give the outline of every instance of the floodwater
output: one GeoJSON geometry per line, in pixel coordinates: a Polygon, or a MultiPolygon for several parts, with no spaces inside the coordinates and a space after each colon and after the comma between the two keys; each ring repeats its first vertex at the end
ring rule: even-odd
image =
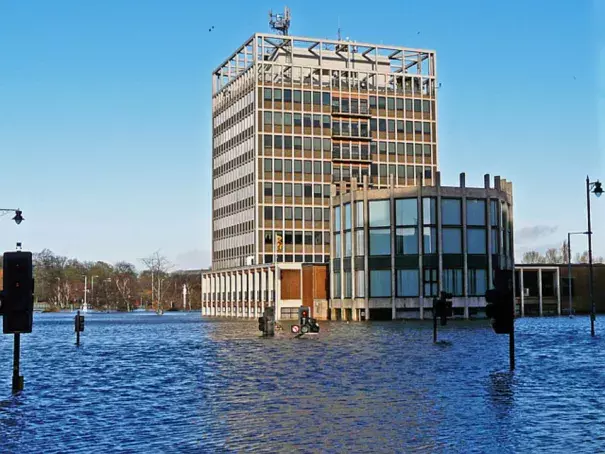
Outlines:
{"type": "Polygon", "coordinates": [[[12,336],[0,336],[0,453],[34,453],[297,452],[423,452],[502,453],[605,452],[605,327],[597,321],[597,337],[591,339],[589,317],[520,319],[516,321],[517,367],[513,374],[508,369],[508,337],[494,334],[486,321],[452,322],[439,330],[440,344],[432,344],[432,324],[423,322],[322,323],[320,336],[293,340],[288,333],[274,338],[260,338],[256,321],[202,320],[199,314],[88,314],[80,348],[76,348],[72,314],[36,314],[33,334],[22,335],[22,373],[25,378],[25,392],[11,396],[12,336]]]}

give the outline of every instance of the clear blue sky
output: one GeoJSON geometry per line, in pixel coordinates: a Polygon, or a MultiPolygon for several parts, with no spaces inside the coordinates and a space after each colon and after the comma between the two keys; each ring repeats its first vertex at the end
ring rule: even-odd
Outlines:
{"type": "MultiPolygon", "coordinates": [[[[267,10],[283,8],[284,3],[132,0],[86,2],[79,0],[0,0],[0,121],[1,207],[22,207],[26,220],[19,228],[7,218],[0,219],[0,250],[12,249],[17,240],[33,252],[45,248],[84,260],[130,261],[141,267],[139,259],[159,249],[180,267],[207,266],[210,259],[211,71],[252,33],[268,31],[267,10]]],[[[381,1],[365,6],[347,1],[289,1],[293,16],[291,34],[335,39],[339,19],[343,35],[355,40],[435,49],[438,53],[440,166],[445,184],[456,184],[459,172],[466,172],[469,184],[481,184],[484,173],[498,174],[514,182],[518,252],[534,246],[540,250],[563,241],[568,230],[585,230],[584,177],[605,179],[604,152],[605,2],[581,0],[551,2],[544,0],[381,1]]],[[[595,253],[605,256],[605,197],[594,203],[595,253]]],[[[576,250],[585,248],[585,239],[576,237],[576,250]]]]}

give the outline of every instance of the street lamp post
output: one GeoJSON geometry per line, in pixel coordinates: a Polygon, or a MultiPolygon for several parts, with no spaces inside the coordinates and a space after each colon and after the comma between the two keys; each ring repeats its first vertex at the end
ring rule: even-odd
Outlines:
{"type": "Polygon", "coordinates": [[[22,211],[21,210],[17,208],[18,209],[0,209],[0,213],[5,213],[3,214],[9,213],[14,211],[15,215],[12,219],[12,221],[13,219],[18,226],[24,219],[22,215],[22,211]]]}
{"type": "Polygon", "coordinates": [[[98,275],[94,275],[92,276],[91,285],[91,302],[93,305],[93,309],[94,307],[94,279],[99,276],[98,275]]]}
{"type": "Polygon", "coordinates": [[[572,312],[572,268],[571,263],[572,263],[571,240],[571,235],[584,235],[589,233],[587,232],[568,232],[567,250],[568,256],[568,283],[569,305],[569,317],[571,318],[573,317],[572,312]]]}
{"type": "Polygon", "coordinates": [[[82,310],[83,312],[87,312],[87,294],[88,290],[87,285],[87,275],[84,275],[85,282],[84,295],[84,302],[82,310]]]}
{"type": "Polygon", "coordinates": [[[591,304],[591,336],[595,336],[595,326],[596,314],[593,290],[593,273],[592,250],[592,241],[591,218],[590,192],[594,193],[599,198],[603,192],[600,181],[590,182],[590,179],[587,175],[586,180],[587,217],[587,223],[588,227],[587,231],[588,237],[589,272],[589,292],[591,304]]]}

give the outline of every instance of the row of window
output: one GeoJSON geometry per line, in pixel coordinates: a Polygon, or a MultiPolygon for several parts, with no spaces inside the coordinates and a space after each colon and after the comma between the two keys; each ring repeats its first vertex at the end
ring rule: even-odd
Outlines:
{"type": "MultiPolygon", "coordinates": [[[[408,165],[408,166],[392,164],[370,164],[370,175],[374,176],[385,177],[392,175],[397,179],[399,183],[403,183],[406,177],[409,179],[413,179],[415,174],[418,179],[423,178],[423,168],[419,166],[408,165]]],[[[429,167],[424,167],[424,179],[432,179],[432,169],[429,167]]]]}
{"type": "Polygon", "coordinates": [[[276,245],[276,252],[283,252],[283,245],[315,245],[320,246],[323,244],[330,245],[330,233],[321,231],[312,232],[290,231],[265,231],[264,240],[265,245],[276,245]]]}
{"type": "MultiPolygon", "coordinates": [[[[219,197],[242,188],[252,184],[253,180],[253,174],[249,174],[241,177],[233,181],[231,181],[215,189],[214,190],[214,198],[219,197]]],[[[215,179],[215,185],[217,180],[215,179]]]]}
{"type": "Polygon", "coordinates": [[[213,219],[217,219],[248,209],[254,205],[254,197],[250,197],[245,199],[239,200],[233,203],[220,208],[214,210],[214,214],[213,219]]]}
{"type": "MultiPolygon", "coordinates": [[[[395,226],[417,226],[420,213],[417,198],[406,198],[404,199],[395,199],[395,226]]],[[[391,223],[390,200],[374,200],[368,202],[369,218],[369,227],[389,227],[391,223]]],[[[462,225],[462,200],[458,198],[441,198],[441,225],[462,225]]],[[[466,198],[466,225],[471,226],[485,226],[487,222],[486,211],[486,200],[466,198]]],[[[424,197],[422,201],[423,225],[436,225],[436,197],[424,197]]],[[[490,202],[490,210],[491,226],[499,226],[499,213],[498,206],[500,202],[493,198],[490,202]]],[[[334,230],[339,232],[341,225],[341,206],[334,206],[334,230]]],[[[351,230],[350,216],[351,204],[344,204],[345,219],[343,230],[351,230]]],[[[355,208],[358,216],[363,216],[363,201],[358,201],[355,208]]],[[[507,213],[506,204],[502,204],[503,214],[507,213]]]]}
{"type": "Polygon", "coordinates": [[[312,198],[310,197],[319,198],[330,198],[330,185],[293,183],[277,183],[265,182],[263,188],[263,192],[266,197],[276,196],[277,197],[299,197],[312,198]]]}
{"type": "Polygon", "coordinates": [[[240,167],[254,158],[254,150],[250,150],[239,154],[239,155],[223,164],[215,169],[213,173],[215,178],[220,176],[232,170],[232,169],[240,167]]]}
{"type": "Polygon", "coordinates": [[[237,134],[233,137],[222,144],[215,147],[213,151],[213,157],[215,158],[223,154],[252,136],[254,132],[254,127],[252,126],[237,134]]]}
{"type": "Polygon", "coordinates": [[[299,173],[321,175],[327,175],[331,174],[331,161],[309,160],[304,160],[296,159],[292,160],[288,159],[278,159],[264,158],[264,171],[269,172],[276,171],[274,172],[299,173]]]}
{"type": "Polygon", "coordinates": [[[213,133],[215,136],[221,133],[242,120],[247,116],[252,114],[254,110],[254,106],[252,103],[247,105],[243,108],[236,111],[233,115],[229,117],[224,121],[220,123],[214,128],[213,133]]]}
{"type": "MultiPolygon", "coordinates": [[[[395,231],[395,255],[419,255],[419,248],[418,227],[397,227],[395,231]]],[[[369,256],[386,256],[391,255],[391,233],[390,228],[371,228],[369,232],[369,256]]],[[[487,232],[485,228],[467,228],[466,233],[466,253],[483,255],[487,254],[487,232]]],[[[463,254],[462,235],[462,228],[444,227],[442,231],[442,254],[463,254]]],[[[335,248],[334,257],[338,259],[341,255],[341,234],[344,239],[344,257],[352,257],[352,231],[347,231],[342,234],[334,233],[334,242],[335,248]]],[[[436,228],[427,227],[423,229],[423,254],[433,254],[437,252],[436,235],[436,228]]],[[[356,235],[356,256],[364,255],[364,229],[357,229],[354,234],[356,235]]],[[[491,254],[497,254],[499,250],[498,245],[499,230],[492,230],[491,254]]]]}
{"type": "MultiPolygon", "coordinates": [[[[213,254],[213,261],[222,261],[223,265],[228,259],[242,258],[249,255],[253,254],[253,245],[247,245],[239,247],[220,250],[219,251],[215,250],[213,254]]],[[[239,265],[243,265],[243,263],[239,263],[239,265]]]]}
{"type": "Polygon", "coordinates": [[[371,95],[366,99],[348,98],[334,97],[331,102],[331,92],[326,92],[272,88],[264,88],[264,93],[263,97],[265,101],[270,101],[292,103],[299,103],[309,106],[313,105],[318,106],[331,106],[333,112],[369,114],[370,109],[378,109],[396,112],[410,111],[431,113],[431,102],[426,100],[396,97],[375,96],[371,95]]]}
{"type": "Polygon", "coordinates": [[[214,231],[214,239],[217,240],[225,238],[236,235],[238,235],[252,231],[254,229],[254,225],[253,221],[247,221],[242,223],[236,224],[222,229],[218,229],[214,231]]]}
{"type": "Polygon", "coordinates": [[[329,208],[311,207],[300,207],[264,206],[264,219],[267,220],[285,221],[292,220],[315,222],[329,221],[329,208]]]}
{"type": "Polygon", "coordinates": [[[382,155],[391,156],[397,155],[400,156],[406,155],[411,156],[431,156],[434,145],[429,144],[425,144],[405,142],[391,142],[380,141],[370,143],[370,150],[373,161],[378,161],[378,154],[382,155]]]}
{"type": "Polygon", "coordinates": [[[263,140],[263,144],[265,148],[272,148],[280,150],[293,150],[322,151],[322,147],[325,152],[331,152],[331,139],[327,139],[296,136],[268,135],[264,135],[263,140]]]}
{"type": "Polygon", "coordinates": [[[411,121],[407,120],[377,119],[372,119],[370,119],[370,131],[374,132],[378,131],[383,132],[403,134],[432,135],[432,122],[411,121]]]}
{"type": "Polygon", "coordinates": [[[308,254],[304,255],[300,254],[289,254],[266,254],[262,257],[265,264],[274,262],[281,263],[283,262],[290,263],[294,262],[299,263],[313,263],[311,262],[320,263],[329,262],[329,256],[325,255],[315,254],[317,255],[308,254]]]}
{"type": "MultiPolygon", "coordinates": [[[[273,125],[278,126],[291,126],[311,128],[322,128],[329,130],[332,125],[331,117],[329,115],[325,115],[293,113],[284,113],[280,112],[264,111],[263,118],[263,127],[269,127],[273,125]]],[[[328,134],[330,132],[325,130],[324,134],[328,134]]],[[[320,130],[318,134],[322,134],[320,130]]]]}
{"type": "MultiPolygon", "coordinates": [[[[419,297],[421,288],[420,273],[419,269],[400,269],[395,271],[395,297],[419,297]]],[[[369,298],[387,298],[392,296],[391,283],[392,275],[391,270],[369,270],[369,298]]],[[[487,269],[469,269],[467,279],[468,296],[484,296],[488,288],[487,269]]],[[[443,290],[456,296],[463,296],[462,275],[462,269],[444,269],[443,290]]],[[[341,288],[341,272],[334,272],[334,287],[332,293],[334,298],[353,298],[352,271],[345,271],[342,276],[344,288],[341,288]]],[[[423,296],[437,296],[438,286],[436,279],[437,269],[424,269],[423,296]]],[[[364,271],[355,271],[356,289],[355,287],[355,298],[362,298],[366,296],[364,271]]]]}

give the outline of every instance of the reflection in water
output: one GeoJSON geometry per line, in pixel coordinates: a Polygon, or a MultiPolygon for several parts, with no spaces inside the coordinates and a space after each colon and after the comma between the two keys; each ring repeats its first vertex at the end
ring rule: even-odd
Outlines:
{"type": "Polygon", "coordinates": [[[559,452],[571,450],[593,452],[605,451],[605,441],[598,428],[605,424],[602,366],[605,361],[604,341],[586,336],[586,319],[525,319],[517,321],[517,371],[508,372],[508,338],[495,335],[485,322],[451,323],[439,330],[440,343],[433,344],[431,322],[323,323],[320,337],[296,339],[285,333],[274,338],[260,338],[255,321],[200,320],[199,314],[136,315],[89,314],[81,348],[73,347],[72,314],[36,315],[34,334],[23,337],[24,394],[10,398],[12,339],[0,336],[0,452],[112,452],[118,448],[126,452],[376,452],[559,452]]]}

